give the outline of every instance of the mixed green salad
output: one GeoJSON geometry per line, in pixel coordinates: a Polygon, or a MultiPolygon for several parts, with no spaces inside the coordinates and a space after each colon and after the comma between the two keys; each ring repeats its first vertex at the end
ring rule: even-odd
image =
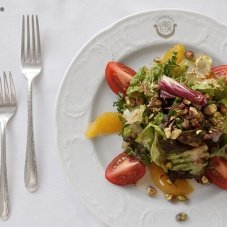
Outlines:
{"type": "MultiPolygon", "coordinates": [[[[213,62],[211,57],[203,54],[196,57],[192,51],[186,51],[183,59],[179,61],[178,57],[178,52],[173,51],[171,56],[165,62],[159,58],[155,58],[152,67],[142,66],[136,74],[123,70],[132,76],[128,82],[120,79],[116,85],[121,88],[118,94],[118,100],[114,104],[117,108],[118,112],[122,113],[124,125],[121,134],[124,141],[123,146],[125,151],[128,155],[138,159],[146,165],[150,165],[152,162],[161,167],[167,174],[172,183],[177,179],[189,179],[193,178],[200,182],[202,176],[207,175],[214,183],[218,181],[217,185],[223,188],[227,188],[227,157],[227,66],[223,65],[214,67],[213,62]]],[[[117,86],[109,83],[110,87],[117,86]]]]}
{"type": "MultiPolygon", "coordinates": [[[[131,68],[119,62],[108,62],[106,66],[105,77],[110,88],[119,98],[113,103],[118,112],[106,112],[99,116],[89,127],[86,132],[86,138],[92,138],[102,134],[120,133],[123,139],[122,152],[110,162],[106,169],[105,174],[106,179],[114,184],[121,185],[134,184],[143,177],[148,166],[150,170],[153,183],[160,189],[168,194],[179,196],[189,194],[193,189],[185,179],[194,179],[201,184],[211,182],[223,189],[227,189],[227,65],[214,66],[213,59],[205,54],[199,54],[185,48],[184,44],[178,44],[167,50],[161,58],[155,58],[151,67],[143,66],[136,72],[131,68]]],[[[154,192],[153,188],[149,186],[149,193],[154,192]]]]}

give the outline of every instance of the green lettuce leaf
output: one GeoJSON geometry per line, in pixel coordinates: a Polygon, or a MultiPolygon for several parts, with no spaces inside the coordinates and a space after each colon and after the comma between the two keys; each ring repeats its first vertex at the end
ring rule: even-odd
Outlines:
{"type": "Polygon", "coordinates": [[[141,134],[143,130],[143,129],[139,123],[135,122],[136,123],[129,124],[125,124],[122,132],[122,136],[125,138],[129,137],[133,138],[137,138],[137,136],[141,134]]]}
{"type": "Polygon", "coordinates": [[[130,84],[130,85],[127,90],[127,95],[129,95],[135,92],[143,93],[147,96],[151,97],[156,93],[157,87],[157,83],[154,83],[161,77],[163,73],[163,65],[161,64],[154,64],[152,68],[150,69],[145,66],[141,68],[140,69],[136,75],[131,79],[130,84]]]}
{"type": "Polygon", "coordinates": [[[154,130],[152,126],[150,125],[148,125],[141,133],[137,138],[136,141],[137,142],[141,144],[149,150],[150,150],[150,146],[151,147],[154,140],[154,130]]]}
{"type": "Polygon", "coordinates": [[[144,164],[149,166],[151,162],[151,159],[149,151],[147,149],[143,148],[137,143],[137,144],[132,146],[130,145],[126,148],[125,152],[130,155],[137,158],[144,163],[144,164]]]}
{"type": "MultiPolygon", "coordinates": [[[[227,134],[227,112],[224,116],[224,123],[222,127],[222,131],[226,134],[227,134]]],[[[222,99],[218,101],[218,103],[223,104],[227,109],[227,98],[225,97],[226,98],[222,98],[222,99]]]]}
{"type": "Polygon", "coordinates": [[[165,164],[165,156],[166,156],[165,152],[161,147],[159,143],[159,136],[157,132],[155,132],[155,135],[153,143],[150,149],[151,161],[152,161],[156,164],[161,167],[166,171],[167,170],[165,164]]]}
{"type": "Polygon", "coordinates": [[[154,118],[153,124],[158,125],[160,125],[164,117],[164,114],[161,112],[159,112],[154,118]]]}
{"type": "Polygon", "coordinates": [[[146,106],[145,105],[141,105],[131,110],[127,109],[124,110],[123,115],[124,120],[125,118],[126,124],[131,124],[136,122],[140,122],[140,124],[143,120],[143,114],[146,108],[146,106]]]}
{"type": "Polygon", "coordinates": [[[169,163],[170,161],[172,165],[170,169],[170,170],[175,171],[188,171],[190,174],[195,175],[199,175],[203,172],[204,168],[208,163],[209,154],[207,145],[202,145],[202,146],[194,148],[194,149],[176,153],[172,152],[168,154],[167,154],[166,158],[169,163]]]}
{"type": "Polygon", "coordinates": [[[227,94],[227,87],[223,79],[216,79],[213,78],[200,81],[202,80],[195,81],[191,84],[191,88],[194,90],[197,90],[210,95],[210,96],[215,98],[217,100],[224,98],[227,94]]]}
{"type": "Polygon", "coordinates": [[[218,103],[223,104],[227,109],[227,98],[225,97],[226,98],[222,98],[222,99],[218,101],[218,103]]]}

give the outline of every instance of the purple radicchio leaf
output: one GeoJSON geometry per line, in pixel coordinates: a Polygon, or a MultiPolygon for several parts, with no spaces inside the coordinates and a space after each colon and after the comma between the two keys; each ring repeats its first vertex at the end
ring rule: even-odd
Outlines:
{"type": "Polygon", "coordinates": [[[207,104],[207,100],[205,96],[201,92],[197,91],[191,89],[164,75],[161,80],[159,84],[159,88],[163,91],[164,91],[172,95],[180,97],[184,99],[186,99],[196,104],[203,106],[207,104]]]}

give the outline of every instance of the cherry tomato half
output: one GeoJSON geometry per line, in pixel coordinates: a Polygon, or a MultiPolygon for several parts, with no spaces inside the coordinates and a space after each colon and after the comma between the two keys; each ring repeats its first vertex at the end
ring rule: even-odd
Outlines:
{"type": "Polygon", "coordinates": [[[137,73],[134,70],[123,64],[118,62],[108,62],[105,72],[106,79],[108,84],[114,93],[118,94],[120,92],[124,94],[129,86],[131,78],[137,73]]]}
{"type": "Polygon", "coordinates": [[[227,77],[227,65],[221,65],[213,67],[212,66],[211,70],[213,73],[215,78],[223,77],[227,77]]]}
{"type": "Polygon", "coordinates": [[[206,175],[211,181],[212,182],[218,186],[223,189],[227,189],[227,160],[223,159],[225,158],[217,157],[212,157],[210,161],[208,167],[206,171],[206,175]]]}
{"type": "Polygon", "coordinates": [[[138,180],[144,176],[145,172],[145,166],[139,160],[135,158],[130,156],[124,152],[123,152],[113,159],[108,166],[105,172],[105,176],[107,180],[114,184],[120,185],[135,184],[138,180]]]}

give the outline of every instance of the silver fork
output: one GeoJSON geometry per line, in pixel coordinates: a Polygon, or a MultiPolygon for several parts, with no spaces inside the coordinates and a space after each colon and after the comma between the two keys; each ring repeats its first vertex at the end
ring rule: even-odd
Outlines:
{"type": "Polygon", "coordinates": [[[28,112],[27,135],[27,139],[26,156],[24,178],[26,188],[29,192],[33,192],[37,190],[37,169],[36,164],[35,149],[33,129],[32,103],[32,85],[34,78],[40,74],[42,68],[40,39],[39,28],[38,16],[36,14],[35,18],[32,14],[31,18],[27,14],[27,17],[23,16],[22,21],[22,27],[21,50],[21,68],[23,73],[27,79],[28,83],[28,112]]]}
{"type": "Polygon", "coordinates": [[[14,85],[11,73],[9,72],[8,80],[6,74],[4,71],[3,76],[3,82],[2,84],[2,79],[0,77],[0,131],[0,184],[0,217],[2,220],[6,220],[8,218],[9,214],[8,191],[7,176],[6,154],[6,127],[9,120],[15,113],[16,111],[16,94],[14,85]]]}

